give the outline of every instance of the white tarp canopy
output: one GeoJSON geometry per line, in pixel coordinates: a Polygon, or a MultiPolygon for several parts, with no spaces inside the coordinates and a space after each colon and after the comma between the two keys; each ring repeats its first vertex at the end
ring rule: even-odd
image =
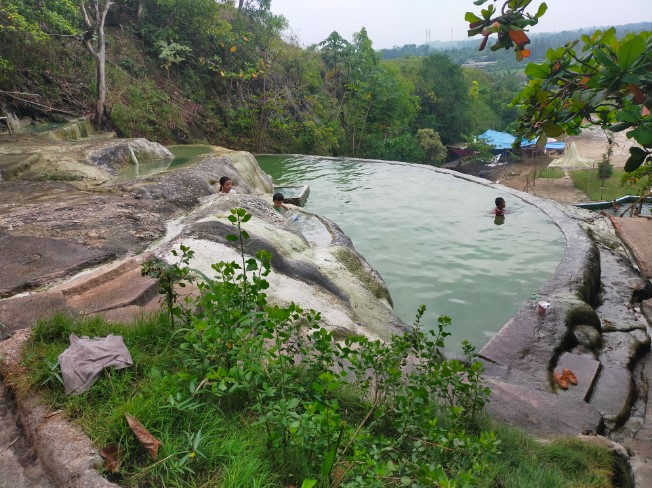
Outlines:
{"type": "Polygon", "coordinates": [[[553,160],[548,166],[550,168],[558,168],[570,170],[583,169],[590,169],[593,167],[594,161],[583,157],[579,152],[574,141],[568,145],[562,157],[553,160]]]}

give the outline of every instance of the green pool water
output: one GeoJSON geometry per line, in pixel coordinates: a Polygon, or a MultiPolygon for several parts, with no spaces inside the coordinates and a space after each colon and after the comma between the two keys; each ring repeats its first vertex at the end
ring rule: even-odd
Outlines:
{"type": "Polygon", "coordinates": [[[185,166],[196,161],[199,157],[212,151],[211,146],[205,145],[173,145],[167,147],[172,153],[175,156],[173,160],[166,159],[141,162],[138,165],[134,164],[127,165],[120,169],[116,177],[111,181],[111,185],[117,182],[128,181],[138,178],[162,172],[172,168],[185,166]]]}
{"type": "Polygon", "coordinates": [[[335,221],[353,241],[355,247],[380,273],[388,285],[397,314],[407,323],[411,323],[420,304],[427,305],[426,319],[421,323],[435,325],[437,315],[448,315],[453,319],[447,346],[459,352],[461,339],[467,339],[479,350],[551,276],[562,257],[565,243],[562,233],[548,216],[535,207],[511,195],[434,170],[428,166],[302,156],[258,156],[259,166],[273,177],[276,186],[309,185],[310,193],[305,209],[335,221]],[[508,213],[501,223],[491,214],[497,195],[506,198],[508,213]]]}
{"type": "Polygon", "coordinates": [[[174,154],[175,158],[171,163],[170,168],[183,166],[195,160],[199,156],[210,153],[212,149],[210,145],[174,145],[166,147],[174,154]]]}

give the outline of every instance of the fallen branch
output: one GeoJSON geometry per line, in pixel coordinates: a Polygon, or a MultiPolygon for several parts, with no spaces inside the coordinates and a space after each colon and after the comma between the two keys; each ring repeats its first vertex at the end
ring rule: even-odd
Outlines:
{"type": "Polygon", "coordinates": [[[36,94],[23,92],[12,92],[8,91],[0,90],[0,94],[14,95],[29,96],[34,96],[38,97],[40,95],[36,94]]]}
{"type": "Polygon", "coordinates": [[[1,92],[4,94],[24,103],[44,108],[46,112],[52,111],[66,114],[74,116],[78,116],[78,113],[75,113],[42,104],[20,98],[14,95],[9,92],[1,92]]]}

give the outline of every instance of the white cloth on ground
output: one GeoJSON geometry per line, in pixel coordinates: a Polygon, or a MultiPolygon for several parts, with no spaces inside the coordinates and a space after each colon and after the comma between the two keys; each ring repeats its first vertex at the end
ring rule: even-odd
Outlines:
{"type": "Polygon", "coordinates": [[[84,337],[80,338],[71,333],[70,340],[71,345],[58,357],[64,383],[65,394],[79,394],[88,390],[93,384],[98,376],[104,368],[122,369],[133,364],[130,354],[124,343],[122,336],[110,335],[106,337],[92,338],[84,337]]]}

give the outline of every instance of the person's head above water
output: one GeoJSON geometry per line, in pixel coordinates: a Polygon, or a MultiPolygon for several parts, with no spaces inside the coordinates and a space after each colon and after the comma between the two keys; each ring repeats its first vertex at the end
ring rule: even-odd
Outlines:
{"type": "Polygon", "coordinates": [[[222,176],[219,181],[220,185],[219,192],[222,193],[229,193],[231,189],[232,185],[231,179],[226,176],[222,176]]]}
{"type": "Polygon", "coordinates": [[[276,192],[272,197],[273,202],[273,206],[276,211],[280,213],[282,213],[281,209],[285,210],[289,210],[287,206],[283,204],[284,200],[284,196],[282,193],[276,192]]]}
{"type": "Polygon", "coordinates": [[[501,216],[504,215],[505,211],[506,204],[504,199],[501,197],[497,197],[495,200],[495,209],[493,210],[493,214],[497,216],[501,216]]]}

